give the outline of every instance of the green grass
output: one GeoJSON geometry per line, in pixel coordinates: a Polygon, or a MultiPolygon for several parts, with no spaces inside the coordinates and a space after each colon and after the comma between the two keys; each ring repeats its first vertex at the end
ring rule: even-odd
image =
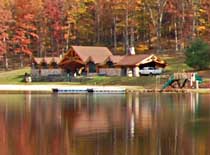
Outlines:
{"type": "MultiPolygon", "coordinates": [[[[24,75],[27,71],[27,74],[28,72],[29,74],[31,69],[28,67],[26,68],[16,70],[8,71],[0,72],[0,84],[25,84],[24,80],[23,82],[24,76],[24,75]]],[[[75,82],[68,83],[70,82],[52,82],[54,83],[50,82],[32,82],[31,85],[42,84],[48,85],[53,84],[59,84],[63,85],[68,84],[80,84],[75,82]]]]}
{"type": "Polygon", "coordinates": [[[0,72],[0,84],[19,84],[23,83],[23,80],[25,72],[29,73],[30,72],[30,68],[26,68],[17,70],[10,71],[0,72]]]}
{"type": "MultiPolygon", "coordinates": [[[[34,82],[30,83],[33,85],[38,84],[43,84],[47,85],[51,84],[68,85],[80,85],[78,84],[87,85],[117,85],[134,86],[138,86],[146,88],[152,88],[157,85],[157,80],[155,76],[151,76],[133,77],[113,77],[95,76],[97,77],[88,78],[84,78],[81,83],[77,82],[34,82]]],[[[25,72],[30,73],[30,68],[26,68],[22,69],[2,72],[0,74],[0,84],[25,84],[23,81],[24,76],[25,72]]]]}
{"type": "Polygon", "coordinates": [[[81,82],[81,84],[88,85],[116,85],[133,86],[139,86],[143,88],[153,88],[157,86],[162,85],[162,79],[157,78],[154,76],[150,76],[132,77],[104,77],[96,76],[98,77],[94,77],[90,80],[85,81],[81,82]]]}
{"type": "Polygon", "coordinates": [[[33,82],[29,84],[32,85],[53,85],[51,84],[56,85],[80,85],[80,83],[78,82],[33,82]]]}
{"type": "Polygon", "coordinates": [[[166,68],[165,69],[165,70],[167,74],[171,74],[175,72],[177,72],[190,71],[194,69],[190,67],[185,63],[185,57],[182,55],[176,55],[174,56],[164,56],[162,57],[167,63],[168,64],[166,68]]]}

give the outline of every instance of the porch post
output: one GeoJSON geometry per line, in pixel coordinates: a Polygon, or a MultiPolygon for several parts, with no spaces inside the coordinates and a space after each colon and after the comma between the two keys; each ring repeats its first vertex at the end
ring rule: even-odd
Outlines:
{"type": "Polygon", "coordinates": [[[127,67],[126,69],[126,73],[128,77],[132,77],[133,76],[133,72],[131,68],[127,67]]]}
{"type": "Polygon", "coordinates": [[[87,73],[88,75],[89,73],[89,66],[86,64],[85,66],[87,73]]]}
{"type": "Polygon", "coordinates": [[[134,68],[134,77],[139,77],[140,76],[139,71],[139,67],[137,66],[135,67],[134,68]]]}

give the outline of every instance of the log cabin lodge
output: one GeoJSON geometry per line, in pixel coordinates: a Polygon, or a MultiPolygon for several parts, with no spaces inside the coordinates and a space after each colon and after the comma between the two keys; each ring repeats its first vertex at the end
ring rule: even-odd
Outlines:
{"type": "Polygon", "coordinates": [[[40,58],[34,57],[32,64],[32,77],[35,76],[64,75],[74,76],[78,75],[93,76],[99,75],[110,76],[132,76],[139,77],[139,70],[146,66],[159,67],[163,68],[166,66],[166,62],[158,57],[154,55],[145,54],[133,55],[113,55],[110,50],[106,47],[84,46],[72,46],[71,48],[62,58],[58,57],[48,57],[40,58]]]}

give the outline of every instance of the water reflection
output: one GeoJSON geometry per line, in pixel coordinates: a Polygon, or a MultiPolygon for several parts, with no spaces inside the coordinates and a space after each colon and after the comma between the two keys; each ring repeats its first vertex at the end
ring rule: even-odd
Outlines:
{"type": "Polygon", "coordinates": [[[43,94],[36,94],[26,93],[24,94],[4,94],[0,95],[0,154],[5,155],[24,155],[22,154],[31,155],[137,155],[144,154],[151,155],[168,154],[172,155],[199,154],[210,154],[210,150],[208,146],[210,145],[210,106],[209,102],[210,94],[143,94],[111,95],[65,95],[43,94]]]}

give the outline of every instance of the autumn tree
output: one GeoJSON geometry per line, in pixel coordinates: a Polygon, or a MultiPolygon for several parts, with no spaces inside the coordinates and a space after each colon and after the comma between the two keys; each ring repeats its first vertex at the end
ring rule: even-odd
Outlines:
{"type": "Polygon", "coordinates": [[[150,16],[151,22],[155,30],[156,35],[157,39],[157,52],[160,52],[162,47],[161,46],[162,29],[162,23],[165,11],[165,7],[167,3],[168,0],[153,0],[147,1],[149,0],[144,0],[144,5],[146,5],[147,9],[150,14],[150,16]]]}
{"type": "Polygon", "coordinates": [[[61,51],[63,50],[64,40],[63,28],[64,18],[64,11],[63,13],[64,1],[62,0],[45,0],[44,7],[44,16],[46,21],[45,25],[46,23],[47,33],[48,39],[46,44],[47,48],[46,50],[51,53],[49,54],[52,56],[54,55],[52,54],[58,55],[60,50],[61,51]]]}
{"type": "Polygon", "coordinates": [[[210,2],[206,0],[121,0],[0,0],[0,53],[5,55],[5,66],[7,69],[8,64],[7,58],[8,52],[13,56],[20,56],[21,67],[24,66],[22,60],[23,55],[38,56],[42,57],[47,56],[57,56],[69,50],[72,45],[85,45],[106,46],[110,48],[115,52],[120,52],[125,54],[129,54],[129,47],[137,47],[142,44],[146,45],[155,51],[159,52],[167,48],[173,51],[182,51],[195,37],[200,37],[209,42],[210,22],[210,2]]]}
{"type": "Polygon", "coordinates": [[[0,15],[1,13],[0,20],[0,52],[1,56],[4,56],[4,65],[5,69],[8,69],[8,60],[7,56],[8,48],[8,44],[10,28],[10,25],[12,21],[12,16],[11,11],[7,8],[7,4],[4,0],[0,0],[0,15]]]}
{"type": "Polygon", "coordinates": [[[20,67],[23,67],[23,54],[29,55],[29,56],[33,54],[33,52],[31,48],[30,47],[32,43],[33,39],[37,39],[38,37],[36,33],[36,28],[34,24],[34,18],[35,18],[33,10],[34,6],[33,7],[29,0],[15,0],[13,4],[12,4],[14,9],[13,10],[13,19],[14,21],[11,27],[11,47],[14,52],[19,54],[20,56],[20,67]]]}
{"type": "Polygon", "coordinates": [[[65,6],[65,13],[64,30],[64,41],[65,39],[64,47],[64,51],[68,51],[71,45],[72,44],[73,44],[76,38],[76,30],[75,26],[76,27],[78,11],[78,0],[73,0],[71,1],[66,1],[65,6]]]}

